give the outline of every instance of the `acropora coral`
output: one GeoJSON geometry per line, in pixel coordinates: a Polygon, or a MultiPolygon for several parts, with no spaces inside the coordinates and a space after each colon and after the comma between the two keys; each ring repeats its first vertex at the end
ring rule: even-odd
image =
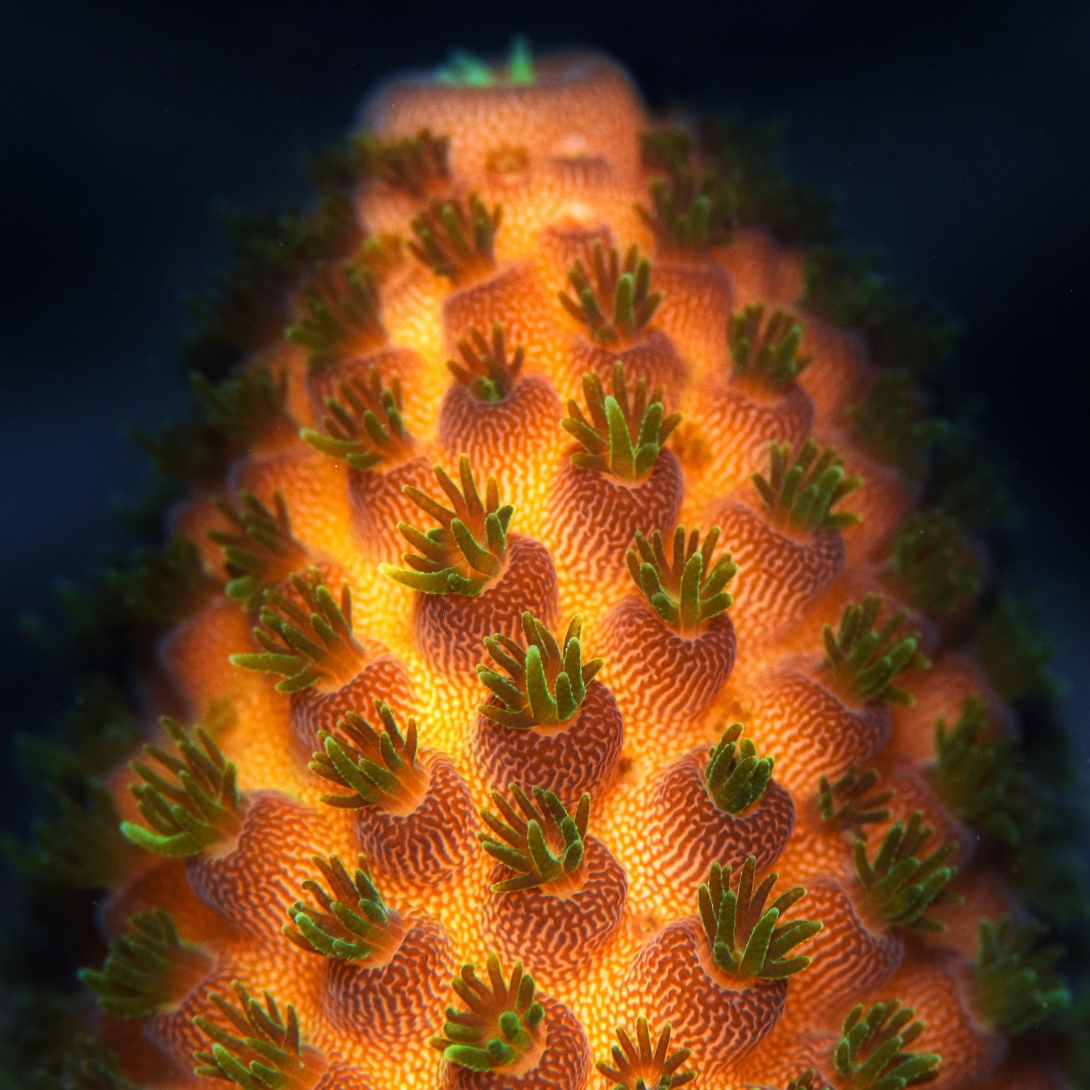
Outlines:
{"type": "Polygon", "coordinates": [[[593,54],[534,59],[520,46],[506,65],[460,56],[438,75],[394,79],[370,101],[363,130],[316,166],[326,194],[314,213],[254,226],[190,349],[197,409],[191,422],[139,438],[184,492],[168,506],[169,546],[107,574],[86,602],[122,626],[131,714],[119,712],[103,666],[80,689],[87,722],[68,764],[50,750],[59,809],[19,858],[37,882],[101,890],[96,922],[108,946],[78,974],[97,1005],[91,1032],[45,1065],[56,1086],[181,1089],[219,1078],[249,1090],[808,1088],[891,1090],[932,1081],[936,1090],[1062,1087],[1055,1018],[1071,1001],[1046,932],[1015,893],[1012,859],[1035,795],[1008,698],[1045,685],[1038,650],[1007,621],[964,494],[974,486],[948,425],[930,418],[916,377],[947,349],[949,327],[892,295],[832,246],[825,206],[774,173],[765,147],[736,125],[649,117],[622,69],[593,54]]]}

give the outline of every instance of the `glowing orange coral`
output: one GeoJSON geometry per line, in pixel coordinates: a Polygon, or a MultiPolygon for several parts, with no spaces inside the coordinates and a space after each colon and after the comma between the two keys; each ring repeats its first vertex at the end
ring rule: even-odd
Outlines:
{"type": "MultiPolygon", "coordinates": [[[[108,928],[155,927],[167,961],[195,949],[129,1003],[103,975],[88,977],[119,1013],[137,1015],[161,1060],[156,1086],[190,1086],[185,1051],[198,1049],[199,1072],[251,1085],[583,1090],[594,1058],[618,1086],[648,1077],[720,1087],[815,1080],[851,1087],[868,1050],[921,1038],[910,1080],[938,1071],[937,1089],[986,1085],[1005,1055],[1002,1029],[979,1012],[965,954],[946,945],[926,908],[945,902],[960,825],[925,774],[936,712],[953,717],[968,694],[999,704],[973,666],[946,651],[929,664],[883,576],[883,537],[855,526],[854,490],[870,523],[897,522],[907,490],[869,488],[847,469],[869,464],[841,420],[846,402],[871,380],[863,345],[804,312],[797,258],[753,229],[715,236],[699,195],[682,211],[658,181],[654,214],[640,210],[656,160],[639,154],[647,119],[623,72],[597,56],[567,55],[469,85],[418,78],[390,83],[370,106],[372,172],[356,192],[356,217],[370,238],[343,268],[314,268],[286,342],[272,353],[288,384],[267,435],[229,467],[221,519],[197,496],[177,524],[217,526],[235,601],[215,600],[187,618],[159,646],[173,704],[198,720],[214,698],[231,697],[237,717],[214,739],[165,721],[175,745],[115,780],[130,840],[152,853],[113,892],[108,928]],[[893,993],[932,1026],[900,1017],[893,993]],[[132,782],[144,823],[120,790],[132,782]],[[665,1030],[653,1053],[646,1021],[665,1030]],[[923,850],[925,820],[942,832],[923,850]]],[[[144,1060],[121,1050],[135,1078],[144,1060]]]]}

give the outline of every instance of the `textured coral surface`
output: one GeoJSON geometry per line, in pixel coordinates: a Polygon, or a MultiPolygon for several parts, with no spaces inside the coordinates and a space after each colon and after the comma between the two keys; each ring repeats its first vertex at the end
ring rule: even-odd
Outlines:
{"type": "MultiPolygon", "coordinates": [[[[368,244],[297,297],[295,335],[243,364],[287,385],[224,479],[201,487],[173,513],[175,531],[197,539],[206,576],[218,583],[156,646],[147,707],[208,729],[207,744],[180,728],[110,783],[138,852],[99,917],[110,938],[131,934],[135,913],[167,909],[182,944],[155,1004],[101,1014],[101,1031],[134,1081],[177,1090],[217,1074],[248,1086],[405,1088],[634,1086],[696,1070],[699,1087],[780,1086],[814,1068],[813,1085],[872,1086],[833,1055],[852,1007],[897,999],[927,1025],[902,1043],[923,1061],[883,1087],[936,1077],[936,1090],[1027,1084],[976,978],[976,920],[1018,908],[933,780],[935,720],[958,723],[968,696],[1001,708],[979,670],[943,649],[948,634],[889,573],[893,538],[915,502],[915,488],[863,450],[844,413],[874,378],[863,341],[803,309],[803,256],[750,227],[697,246],[647,209],[654,166],[640,148],[650,122],[624,73],[600,58],[575,54],[541,62],[532,81],[393,81],[372,101],[365,121],[386,157],[358,188],[354,211],[368,244]],[[259,1016],[234,984],[275,997],[276,1012],[259,1016]],[[666,1022],[685,1063],[652,1053],[666,1022]],[[801,457],[798,496],[782,478],[801,457]],[[972,917],[943,932],[925,921],[972,917]],[[631,1051],[609,1053],[618,1026],[631,1051]]],[[[994,710],[985,732],[1008,729],[994,710]]]]}

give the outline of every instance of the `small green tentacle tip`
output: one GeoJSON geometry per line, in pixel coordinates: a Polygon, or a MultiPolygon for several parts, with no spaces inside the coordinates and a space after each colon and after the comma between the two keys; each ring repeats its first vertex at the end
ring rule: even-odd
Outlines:
{"type": "Polygon", "coordinates": [[[194,1075],[233,1082],[246,1090],[290,1090],[310,1084],[322,1064],[320,1053],[303,1043],[295,1007],[288,1004],[283,1014],[269,990],[263,993],[264,1003],[253,997],[241,982],[232,983],[234,1002],[217,993],[211,993],[208,997],[235,1033],[201,1015],[193,1017],[193,1025],[213,1042],[210,1051],[197,1050],[193,1053],[195,1062],[194,1075]]]}
{"type": "Polygon", "coordinates": [[[638,481],[646,476],[656,463],[659,453],[681,421],[681,413],[665,414],[662,389],[657,389],[648,397],[646,378],[641,378],[635,383],[630,401],[623,363],[619,360],[614,363],[611,377],[612,394],[607,396],[598,373],[585,374],[582,381],[584,396],[590,415],[589,421],[574,398],[568,401],[568,414],[560,424],[584,449],[570,456],[572,464],[582,469],[610,473],[625,481],[638,481]]]}
{"type": "Polygon", "coordinates": [[[502,218],[502,207],[497,203],[490,211],[475,191],[469,195],[466,207],[456,197],[444,202],[436,200],[412,219],[411,224],[415,237],[407,243],[411,253],[437,276],[445,278],[458,285],[486,276],[495,265],[495,240],[502,218]]]}
{"type": "Polygon", "coordinates": [[[817,807],[823,823],[831,825],[862,840],[866,839],[866,825],[882,824],[890,819],[891,811],[887,805],[897,793],[892,788],[870,793],[882,777],[876,768],[861,773],[851,768],[832,784],[825,775],[820,778],[817,799],[817,807]]]}
{"type": "Polygon", "coordinates": [[[660,531],[654,531],[649,539],[638,530],[635,536],[635,548],[627,550],[626,559],[630,575],[661,619],[681,634],[695,633],[709,620],[733,605],[733,598],[725,589],[738,570],[728,550],[712,561],[720,533],[719,527],[712,527],[700,546],[700,531],[694,527],[686,540],[685,526],[678,526],[674,533],[672,559],[667,559],[660,531]]]}
{"type": "Polygon", "coordinates": [[[691,1049],[685,1048],[670,1051],[672,1027],[668,1021],[663,1027],[653,1048],[647,1018],[640,1016],[636,1022],[636,1043],[622,1027],[616,1027],[615,1032],[619,1045],[611,1046],[612,1064],[598,1060],[596,1067],[600,1074],[614,1083],[612,1090],[673,1090],[696,1080],[695,1070],[679,1070],[691,1054],[691,1049]]]}
{"type": "Polygon", "coordinates": [[[910,693],[891,683],[907,669],[928,669],[932,663],[919,649],[920,632],[901,633],[901,629],[908,616],[904,609],[890,617],[879,629],[874,629],[884,600],[878,595],[868,594],[861,602],[844,607],[837,632],[827,623],[823,628],[823,641],[826,654],[824,669],[831,678],[833,686],[845,696],[867,703],[892,703],[909,706],[915,702],[910,693]]]}
{"type": "Polygon", "coordinates": [[[143,1018],[175,1007],[210,971],[214,960],[199,947],[182,941],[170,912],[160,907],[133,914],[126,935],[112,941],[101,970],[81,969],[78,974],[81,982],[93,992],[101,1009],[111,1014],[126,1018],[143,1018]]]}
{"type": "Polygon", "coordinates": [[[767,478],[757,472],[751,473],[751,479],[767,508],[773,522],[782,527],[789,527],[801,532],[835,532],[859,523],[862,517],[854,512],[831,510],[834,506],[863,483],[862,477],[846,475],[837,453],[829,446],[822,451],[812,439],[807,439],[793,456],[789,443],[769,443],[770,470],[767,478]]]}
{"type": "Polygon", "coordinates": [[[177,721],[165,716],[159,722],[175,744],[177,754],[147,743],[143,748],[146,754],[164,768],[171,779],[138,759],[129,766],[145,783],[130,785],[139,810],[152,829],[130,822],[122,822],[120,828],[126,839],[143,849],[169,857],[186,857],[198,855],[214,845],[233,839],[241,828],[240,797],[235,763],[227,760],[206,730],[199,725],[189,732],[177,721]]]}
{"type": "Polygon", "coordinates": [[[940,718],[935,727],[935,760],[930,770],[931,779],[942,799],[958,817],[979,828],[989,830],[1011,846],[1021,843],[1022,833],[1017,793],[1026,781],[1014,740],[1009,736],[982,737],[987,727],[987,708],[981,700],[971,697],[966,700],[956,725],[948,731],[945,721],[940,718]]]}
{"type": "Polygon", "coordinates": [[[741,737],[745,726],[741,723],[735,723],[726,728],[719,741],[709,752],[704,772],[705,784],[712,799],[721,810],[736,815],[740,815],[762,798],[771,779],[774,763],[773,757],[758,757],[755,745],[750,739],[741,737]]]}
{"type": "Polygon", "coordinates": [[[395,374],[386,388],[377,366],[370,365],[366,382],[355,376],[338,383],[338,398],[328,397],[324,400],[327,412],[321,419],[321,430],[302,428],[299,436],[314,449],[357,470],[371,470],[381,465],[397,463],[411,456],[415,450],[415,443],[404,422],[401,376],[395,374]]]}
{"type": "Polygon", "coordinates": [[[305,576],[294,572],[289,578],[291,589],[307,608],[302,608],[283,594],[271,589],[264,591],[264,603],[259,615],[260,624],[252,630],[254,640],[262,648],[262,652],[233,654],[229,658],[231,664],[244,669],[281,675],[275,690],[287,693],[299,692],[321,681],[339,688],[356,676],[367,655],[353,634],[351,590],[345,582],[339,603],[334,599],[317,567],[311,566],[305,576]]]}
{"type": "Polygon", "coordinates": [[[928,1082],[934,1079],[942,1058],[939,1054],[906,1052],[907,1047],[918,1039],[926,1027],[924,1022],[914,1019],[915,1009],[903,1006],[898,999],[876,1004],[867,1010],[861,1003],[851,1010],[843,1023],[841,1038],[834,1050],[834,1069],[844,1084],[855,1090],[902,1090],[907,1086],[928,1082]]]}
{"type": "Polygon", "coordinates": [[[1067,1009],[1071,1003],[1071,994],[1060,978],[1052,971],[1066,953],[1060,944],[1038,945],[1047,928],[1034,922],[1018,928],[1005,916],[996,921],[981,919],[978,926],[979,946],[973,974],[973,997],[975,1006],[985,1022],[1006,1033],[1020,1034],[1041,1024],[1053,1014],[1067,1009]]]}
{"type": "Polygon", "coordinates": [[[422,593],[433,594],[458,594],[469,597],[480,594],[500,571],[506,554],[508,529],[515,508],[509,504],[500,507],[497,479],[488,477],[485,499],[482,503],[467,454],[462,454],[459,461],[460,489],[439,465],[434,467],[435,477],[452,505],[449,509],[418,489],[406,485],[402,492],[440,525],[425,533],[406,523],[398,523],[398,530],[415,551],[402,553],[403,569],[389,564],[380,564],[380,571],[389,578],[422,593]]]}
{"type": "Polygon", "coordinates": [[[865,841],[857,839],[852,847],[856,873],[864,892],[869,916],[881,927],[901,926],[932,933],[944,932],[945,925],[924,913],[933,906],[962,904],[964,899],[946,889],[959,868],[945,864],[958,850],[957,841],[949,841],[927,855],[922,854],[923,847],[934,834],[934,828],[923,826],[923,812],[915,811],[907,822],[898,821],[887,831],[872,861],[868,856],[865,841]]]}
{"type": "Polygon", "coordinates": [[[283,926],[282,934],[300,949],[332,958],[365,962],[388,951],[400,941],[405,931],[392,916],[374,882],[364,854],[360,854],[354,875],[349,874],[337,855],[331,855],[328,860],[313,855],[312,860],[325,882],[325,887],[316,878],[303,881],[303,887],[311,896],[317,908],[298,900],[287,912],[292,922],[283,926]]]}
{"type": "Polygon", "coordinates": [[[541,1002],[535,1000],[536,986],[532,976],[524,972],[522,962],[516,962],[506,980],[499,959],[494,953],[487,957],[487,981],[478,978],[474,964],[465,964],[451,985],[466,1009],[447,1006],[442,1035],[430,1038],[429,1045],[441,1052],[445,1061],[477,1072],[486,1073],[512,1065],[539,1044],[544,1033],[545,1010],[541,1002]]]}
{"type": "Polygon", "coordinates": [[[778,876],[774,873],[767,876],[755,887],[756,857],[750,856],[739,870],[732,889],[732,868],[712,863],[708,882],[699,887],[698,901],[701,920],[715,964],[731,976],[769,980],[783,979],[806,969],[813,959],[805,955],[784,956],[823,929],[821,921],[795,919],[782,923],[780,917],[806,895],[807,890],[799,885],[783,893],[766,908],[766,902],[778,876]]]}
{"type": "Polygon", "coordinates": [[[455,50],[450,54],[447,64],[436,70],[435,77],[438,82],[452,86],[486,88],[494,87],[505,81],[511,86],[531,86],[537,81],[530,42],[527,36],[520,34],[513,37],[510,45],[506,67],[494,66],[474,55],[463,50],[455,50]]]}
{"type": "Polygon", "coordinates": [[[518,379],[525,357],[525,346],[518,346],[512,357],[508,359],[504,324],[495,321],[492,328],[491,344],[479,329],[472,327],[467,337],[459,340],[457,346],[463,362],[448,359],[447,366],[458,382],[467,387],[476,399],[492,405],[507,398],[518,379]]]}
{"type": "Polygon", "coordinates": [[[814,1078],[816,1077],[816,1071],[812,1068],[807,1068],[796,1078],[789,1081],[786,1085],[785,1090],[812,1090],[814,1078]]]}
{"type": "Polygon", "coordinates": [[[390,706],[376,698],[373,703],[382,727],[380,731],[358,713],[348,712],[337,723],[335,733],[319,732],[318,739],[321,749],[313,754],[309,767],[311,771],[338,786],[349,789],[350,794],[328,794],[321,797],[326,804],[342,808],[358,808],[371,803],[388,812],[409,812],[427,791],[428,778],[417,762],[418,734],[416,721],[409,717],[404,735],[390,706]]]}
{"type": "Polygon", "coordinates": [[[502,703],[478,705],[480,714],[506,727],[524,731],[538,725],[551,725],[569,722],[576,715],[586,696],[587,686],[605,663],[600,657],[583,664],[581,641],[582,618],[578,613],[571,620],[563,638],[559,643],[542,623],[527,611],[521,615],[525,647],[500,632],[484,639],[484,644],[493,660],[508,676],[498,673],[489,666],[478,664],[476,670],[479,679],[502,703]]]}
{"type": "Polygon", "coordinates": [[[483,849],[518,875],[491,886],[493,893],[507,893],[548,885],[561,889],[570,888],[583,860],[591,803],[590,793],[584,793],[577,804],[574,816],[569,813],[555,793],[536,786],[532,788],[533,801],[517,784],[509,784],[509,791],[517,806],[518,811],[495,789],[490,795],[499,815],[485,808],[479,812],[490,832],[477,834],[483,849]]]}
{"type": "Polygon", "coordinates": [[[265,590],[283,580],[305,563],[308,554],[306,548],[293,536],[287,504],[279,491],[274,496],[275,513],[251,492],[242,491],[239,496],[240,507],[236,507],[223,498],[216,499],[216,507],[236,528],[230,531],[210,530],[206,536],[222,548],[225,566],[230,579],[225,588],[226,594],[250,612],[259,608],[265,590]]]}
{"type": "Polygon", "coordinates": [[[736,380],[751,381],[772,390],[779,390],[795,379],[812,361],[811,357],[799,357],[798,352],[802,340],[803,328],[790,312],[777,309],[764,321],[764,307],[759,304],[750,304],[739,315],[732,315],[728,324],[728,344],[732,359],[732,375],[736,380]]]}
{"type": "Polygon", "coordinates": [[[638,246],[633,243],[621,263],[617,249],[611,247],[607,253],[599,242],[593,249],[591,275],[578,257],[567,276],[575,296],[560,292],[558,297],[565,310],[588,329],[595,340],[605,344],[637,339],[653,317],[662,301],[662,292],[651,292],[650,287],[652,270],[650,260],[640,256],[638,246]]]}

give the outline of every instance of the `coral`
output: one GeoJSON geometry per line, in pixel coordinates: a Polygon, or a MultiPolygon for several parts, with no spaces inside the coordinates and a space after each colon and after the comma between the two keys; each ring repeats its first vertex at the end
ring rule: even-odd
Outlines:
{"type": "Polygon", "coordinates": [[[522,42],[499,66],[460,53],[438,74],[391,81],[368,107],[364,129],[322,163],[323,192],[313,214],[250,223],[237,275],[220,280],[188,358],[196,407],[190,420],[139,439],[173,485],[169,542],[63,599],[84,680],[62,744],[24,747],[49,802],[30,847],[6,846],[51,919],[97,900],[104,944],[81,958],[85,1018],[32,1085],[186,1090],[209,1077],[254,1090],[583,1090],[600,1077],[617,1090],[681,1087],[886,1090],[1028,1084],[1029,1059],[1076,1010],[1052,940],[1085,950],[1087,927],[1058,840],[1057,784],[1034,779],[1059,764],[1043,711],[1054,688],[1043,643],[973,534],[996,501],[957,424],[933,421],[916,376],[946,350],[949,326],[885,284],[835,241],[826,205],[782,180],[767,134],[732,121],[652,123],[621,70],[593,55],[532,58],[522,42]],[[1010,884],[1030,881],[1047,932],[1027,923],[1010,884]],[[1033,726],[1023,747],[1008,699],[1033,726]]]}

